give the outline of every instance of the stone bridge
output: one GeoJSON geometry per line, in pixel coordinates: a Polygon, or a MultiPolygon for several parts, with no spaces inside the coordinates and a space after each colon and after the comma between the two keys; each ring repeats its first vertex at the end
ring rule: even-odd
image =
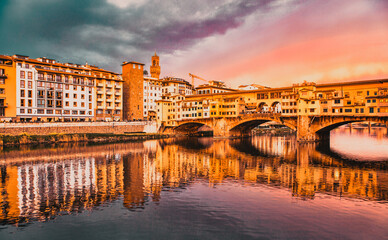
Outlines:
{"type": "Polygon", "coordinates": [[[298,142],[308,142],[325,140],[329,139],[331,130],[346,124],[356,122],[364,122],[366,121],[388,125],[388,117],[364,116],[306,116],[302,115],[298,116],[282,116],[281,113],[256,113],[254,114],[250,114],[240,115],[237,117],[202,118],[187,120],[177,121],[177,126],[171,128],[176,132],[191,134],[197,132],[199,128],[205,125],[213,130],[213,136],[224,138],[231,137],[248,136],[252,134],[252,129],[266,122],[273,121],[286,126],[296,131],[298,142]]]}

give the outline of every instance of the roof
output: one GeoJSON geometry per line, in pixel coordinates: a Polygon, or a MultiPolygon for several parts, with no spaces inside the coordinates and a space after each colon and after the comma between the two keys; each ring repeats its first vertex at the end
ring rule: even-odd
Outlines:
{"type": "Polygon", "coordinates": [[[122,66],[129,64],[133,64],[142,65],[144,66],[145,64],[138,62],[133,61],[129,62],[124,62],[123,61],[122,66]]]}

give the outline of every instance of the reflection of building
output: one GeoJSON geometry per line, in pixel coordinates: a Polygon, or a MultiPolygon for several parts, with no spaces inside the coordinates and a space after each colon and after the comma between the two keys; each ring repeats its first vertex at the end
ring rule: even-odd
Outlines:
{"type": "Polygon", "coordinates": [[[293,196],[312,199],[319,193],[374,200],[388,200],[388,176],[387,172],[353,166],[349,167],[331,157],[323,155],[316,151],[313,145],[307,145],[300,147],[293,142],[281,142],[281,138],[273,137],[246,141],[238,139],[221,141],[203,144],[174,139],[146,142],[74,148],[29,150],[24,153],[4,152],[4,158],[8,160],[1,163],[0,170],[0,222],[5,224],[47,220],[59,214],[76,212],[91,208],[114,200],[123,199],[123,204],[127,209],[143,208],[148,200],[160,201],[162,188],[180,188],[198,181],[206,181],[211,186],[229,181],[246,185],[261,185],[282,187],[291,191],[293,196]],[[262,152],[262,148],[270,149],[262,152]]]}
{"type": "Polygon", "coordinates": [[[124,188],[124,206],[128,208],[138,207],[143,205],[145,201],[143,179],[144,171],[143,154],[131,154],[124,157],[123,162],[123,168],[124,174],[123,178],[124,188]]]}

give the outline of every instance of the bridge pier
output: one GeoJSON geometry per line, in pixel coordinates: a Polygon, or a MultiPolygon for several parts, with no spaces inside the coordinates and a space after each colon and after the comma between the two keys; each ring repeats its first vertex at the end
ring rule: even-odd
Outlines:
{"type": "Polygon", "coordinates": [[[310,142],[325,141],[329,141],[330,139],[330,131],[315,132],[313,127],[311,127],[312,123],[312,118],[308,116],[298,116],[297,123],[297,141],[300,142],[310,142]]]}
{"type": "Polygon", "coordinates": [[[226,120],[223,118],[219,119],[213,119],[213,137],[218,138],[226,138],[230,137],[230,133],[226,120]]]}

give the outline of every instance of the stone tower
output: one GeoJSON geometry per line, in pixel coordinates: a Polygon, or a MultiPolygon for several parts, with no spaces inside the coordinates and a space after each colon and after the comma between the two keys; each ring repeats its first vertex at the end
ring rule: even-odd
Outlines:
{"type": "Polygon", "coordinates": [[[160,71],[159,58],[159,57],[156,53],[156,51],[153,57],[152,55],[150,70],[151,76],[151,77],[159,79],[160,73],[161,69],[160,71]]]}
{"type": "Polygon", "coordinates": [[[143,97],[144,87],[143,80],[144,82],[143,73],[143,68],[144,64],[135,62],[124,62],[122,65],[123,90],[123,116],[124,120],[128,120],[130,121],[134,120],[143,119],[143,97]]]}

